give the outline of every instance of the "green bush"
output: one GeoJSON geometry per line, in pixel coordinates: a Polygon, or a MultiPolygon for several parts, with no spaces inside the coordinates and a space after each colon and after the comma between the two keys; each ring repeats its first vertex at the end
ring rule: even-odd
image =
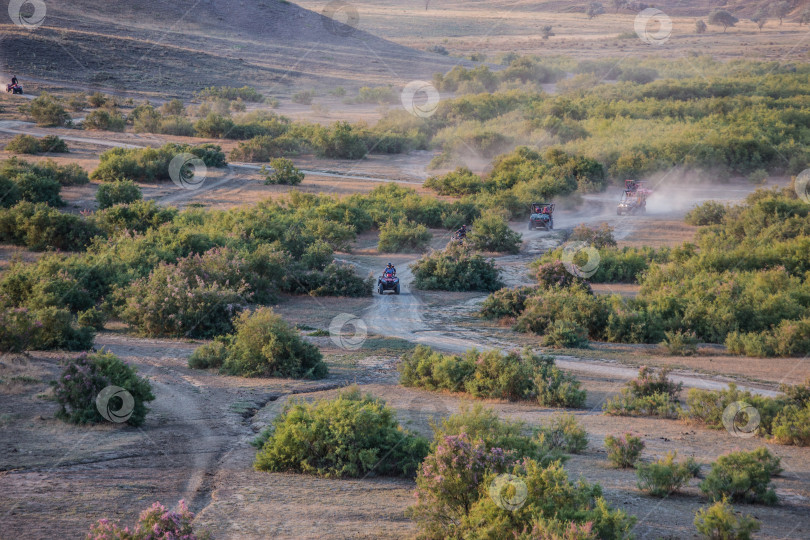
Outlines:
{"type": "Polygon", "coordinates": [[[698,340],[693,332],[683,332],[681,329],[676,331],[669,331],[665,332],[665,339],[661,344],[670,355],[685,356],[690,356],[697,353],[697,349],[698,340]]]}
{"type": "Polygon", "coordinates": [[[723,498],[710,507],[699,509],[695,516],[694,524],[699,534],[707,540],[751,540],[753,533],[759,531],[761,527],[759,522],[749,515],[736,516],[733,507],[723,498]]]}
{"type": "Polygon", "coordinates": [[[640,457],[645,444],[641,437],[630,432],[626,432],[618,436],[614,436],[610,435],[605,438],[605,444],[609,461],[616,467],[621,468],[633,468],[640,457]]]}
{"type": "Polygon", "coordinates": [[[21,134],[14,137],[10,140],[6,146],[6,151],[21,154],[36,154],[40,152],[40,144],[39,139],[30,135],[21,134]]]}
{"type": "Polygon", "coordinates": [[[414,276],[414,286],[421,289],[432,290],[465,291],[493,291],[501,288],[500,272],[492,259],[485,259],[480,255],[472,252],[464,246],[450,245],[443,251],[436,251],[423,257],[411,266],[414,276]]]}
{"type": "MultiPolygon", "coordinates": [[[[102,351],[91,354],[84,353],[75,358],[64,359],[62,373],[57,381],[53,382],[55,398],[60,407],[56,414],[57,418],[76,424],[105,422],[105,418],[101,414],[97,405],[97,395],[107,386],[117,386],[124,389],[132,396],[133,402],[132,414],[126,421],[129,425],[138,426],[143,425],[148,410],[146,403],[155,399],[149,381],[136,375],[136,370],[126,364],[113,354],[102,351]]],[[[107,404],[109,411],[120,411],[124,404],[121,397],[115,396],[107,404]]]]}
{"type": "Polygon", "coordinates": [[[94,216],[96,225],[109,236],[114,236],[125,231],[131,231],[143,234],[150,229],[157,229],[163,224],[172,222],[178,215],[177,208],[158,206],[155,201],[148,201],[138,200],[128,204],[117,204],[111,207],[96,212],[94,216]]]}
{"type": "Polygon", "coordinates": [[[251,377],[286,377],[318,379],[327,376],[328,370],[317,347],[303,340],[300,335],[269,308],[260,308],[252,313],[242,313],[234,322],[235,331],[231,342],[228,347],[228,354],[223,364],[223,371],[229,374],[251,377]]]}
{"type": "Polygon", "coordinates": [[[118,132],[123,132],[126,126],[126,121],[122,114],[117,109],[97,109],[87,115],[82,124],[85,129],[94,130],[102,130],[118,132]]]}
{"type": "Polygon", "coordinates": [[[789,405],[780,411],[774,420],[772,426],[772,430],[773,440],[780,444],[803,446],[810,446],[810,403],[803,406],[799,405],[789,405]]]}
{"type": "Polygon", "coordinates": [[[777,503],[777,496],[771,485],[771,477],[779,474],[782,470],[779,457],[774,456],[763,446],[751,452],[739,451],[729,453],[719,457],[712,467],[708,475],[700,485],[700,489],[713,501],[717,501],[727,497],[732,501],[757,502],[771,505],[777,503]]]}
{"type": "Polygon", "coordinates": [[[50,206],[59,207],[65,204],[60,195],[62,185],[52,178],[47,176],[42,176],[32,172],[24,172],[14,179],[20,196],[22,200],[34,203],[44,203],[50,206]]]}
{"type": "Polygon", "coordinates": [[[354,103],[374,103],[382,105],[394,103],[398,103],[400,100],[398,93],[394,92],[393,88],[389,86],[372,87],[364,86],[359,89],[357,97],[350,101],[354,103]]]}
{"type": "Polygon", "coordinates": [[[309,105],[312,103],[315,96],[315,90],[298,91],[292,95],[291,100],[295,103],[309,105]]]}
{"type": "Polygon", "coordinates": [[[647,366],[642,366],[636,379],[629,381],[618,396],[609,400],[604,404],[603,409],[607,414],[625,416],[656,416],[664,418],[677,418],[680,410],[677,397],[682,389],[682,383],[674,383],[668,379],[669,368],[662,368],[656,372],[647,366]]]}
{"type": "Polygon", "coordinates": [[[556,348],[587,348],[590,346],[587,329],[574,322],[561,320],[556,320],[543,336],[542,345],[556,348]]]}
{"type": "Polygon", "coordinates": [[[0,241],[25,246],[36,251],[53,250],[74,251],[83,250],[100,231],[89,221],[75,215],[63,213],[42,203],[36,205],[29,202],[21,202],[11,208],[0,210],[0,241]]]}
{"type": "Polygon", "coordinates": [[[564,452],[576,454],[582,453],[587,447],[588,443],[587,433],[582,425],[573,414],[562,414],[554,417],[549,425],[541,427],[538,431],[538,436],[541,446],[545,448],[558,449],[564,452]]]}
{"type": "Polygon", "coordinates": [[[696,464],[692,458],[676,463],[677,452],[668,452],[665,457],[650,463],[639,463],[636,467],[639,489],[657,497],[665,497],[680,490],[693,475],[693,472],[696,468],[696,464]]]}
{"type": "Polygon", "coordinates": [[[211,343],[203,345],[195,349],[190,356],[188,362],[189,367],[195,369],[221,368],[228,357],[228,344],[226,340],[216,340],[211,343]]]}
{"type": "Polygon", "coordinates": [[[221,167],[225,165],[225,156],[220,147],[212,144],[205,144],[197,146],[182,145],[169,143],[159,148],[128,149],[122,148],[114,148],[101,154],[99,167],[91,174],[91,178],[98,181],[109,182],[124,180],[149,183],[170,180],[169,166],[173,158],[181,154],[186,153],[192,154],[199,158],[208,167],[221,167]]]}
{"type": "Polygon", "coordinates": [[[235,100],[240,99],[244,101],[261,103],[266,98],[254,88],[248,86],[244,86],[240,88],[230,87],[216,87],[212,86],[203,89],[195,93],[195,99],[220,98],[230,100],[235,100]]]}
{"type": "Polygon", "coordinates": [[[32,348],[32,344],[34,343],[37,336],[38,328],[41,324],[35,318],[26,308],[10,308],[1,304],[2,309],[0,311],[0,353],[21,353],[32,348]]]}
{"type": "MultiPolygon", "coordinates": [[[[712,429],[724,429],[723,414],[726,409],[736,403],[745,403],[755,408],[759,416],[759,423],[756,431],[764,436],[772,434],[775,419],[790,402],[783,398],[773,398],[757,395],[747,391],[739,391],[734,383],[730,383],[727,390],[713,391],[697,389],[690,389],[687,395],[686,403],[687,409],[680,414],[685,418],[701,423],[712,429]]],[[[742,422],[743,418],[735,418],[735,422],[742,422]]],[[[744,408],[739,412],[745,415],[744,408]]],[[[744,423],[748,422],[747,416],[744,423]]]]}
{"type": "Polygon", "coordinates": [[[318,130],[311,141],[318,155],[322,157],[331,158],[356,160],[364,158],[368,152],[366,145],[361,136],[356,128],[346,122],[337,122],[328,128],[322,128],[318,130]]]}
{"type": "Polygon", "coordinates": [[[397,423],[394,410],[368,394],[363,397],[357,388],[339,393],[336,398],[308,404],[303,402],[288,404],[282,412],[255,442],[260,448],[253,465],[258,470],[273,471],[294,471],[328,477],[365,477],[371,475],[412,477],[428,452],[428,441],[401,429],[397,423]]]}
{"type": "Polygon", "coordinates": [[[95,334],[92,328],[74,325],[74,316],[67,310],[58,308],[54,306],[39,306],[34,310],[30,310],[24,307],[13,307],[2,305],[2,315],[0,315],[0,352],[24,352],[28,350],[67,350],[74,351],[91,349],[95,334]]]}
{"type": "Polygon", "coordinates": [[[291,160],[283,158],[272,159],[270,164],[273,170],[272,172],[268,171],[263,165],[261,171],[266,177],[265,184],[273,184],[296,185],[301,183],[305,176],[294,164],[291,160]]]}
{"type": "Polygon", "coordinates": [[[38,125],[46,127],[64,126],[71,120],[70,116],[57,99],[45,92],[44,92],[32,100],[28,106],[28,112],[34,119],[38,125]]]}
{"type": "Polygon", "coordinates": [[[481,177],[465,167],[459,167],[454,171],[441,176],[436,176],[428,178],[424,183],[424,187],[434,190],[440,195],[448,195],[461,196],[475,194],[484,190],[485,185],[481,177]]]}
{"type": "Polygon", "coordinates": [[[508,288],[504,288],[492,293],[485,299],[479,312],[480,316],[486,319],[496,319],[513,318],[520,314],[524,309],[526,300],[537,291],[534,287],[519,287],[514,289],[508,288]]]}
{"type": "Polygon", "coordinates": [[[84,93],[74,93],[69,96],[67,103],[71,110],[75,112],[79,112],[83,111],[87,106],[88,108],[87,95],[84,93]]]}
{"type": "Polygon", "coordinates": [[[380,227],[379,241],[377,249],[380,253],[394,253],[403,252],[424,251],[432,238],[431,234],[425,226],[408,220],[402,220],[398,222],[389,221],[380,227]]]}
{"type": "Polygon", "coordinates": [[[465,391],[476,397],[515,400],[535,399],[543,406],[579,407],[584,404],[586,393],[580,389],[580,384],[574,377],[559,370],[554,364],[553,358],[537,356],[526,350],[522,355],[514,351],[504,354],[496,350],[480,353],[474,349],[469,350],[463,357],[440,354],[432,351],[429,347],[417,346],[414,351],[404,356],[400,366],[401,382],[404,386],[422,387],[431,390],[465,391]]]}
{"type": "Polygon", "coordinates": [[[582,224],[576,226],[573,231],[568,240],[584,242],[598,249],[609,247],[616,247],[617,243],[613,234],[614,228],[604,222],[599,228],[595,228],[582,224]]]}
{"type": "Polygon", "coordinates": [[[522,235],[510,229],[508,224],[505,219],[496,213],[490,212],[484,214],[473,222],[471,231],[467,238],[473,248],[482,251],[503,252],[515,254],[520,251],[522,235]]]}
{"type": "Polygon", "coordinates": [[[105,209],[118,204],[129,204],[142,199],[141,189],[133,182],[129,180],[121,180],[123,181],[106,182],[100,185],[96,193],[96,199],[98,203],[99,209],[105,209]]]}
{"type": "Polygon", "coordinates": [[[105,314],[100,310],[92,307],[80,312],[77,319],[79,326],[88,327],[98,331],[103,330],[106,319],[105,314]]]}
{"type": "Polygon", "coordinates": [[[712,201],[708,201],[704,203],[696,206],[686,214],[684,219],[687,224],[698,226],[702,226],[713,225],[722,223],[727,211],[727,207],[723,204],[712,201]]]}

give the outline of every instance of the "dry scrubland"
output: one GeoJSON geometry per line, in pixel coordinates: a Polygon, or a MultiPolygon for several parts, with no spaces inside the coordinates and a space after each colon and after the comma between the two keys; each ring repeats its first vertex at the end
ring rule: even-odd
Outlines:
{"type": "Polygon", "coordinates": [[[96,538],[145,538],[147,529],[226,538],[696,538],[806,538],[810,533],[810,364],[809,205],[798,173],[808,167],[808,25],[798,24],[806,5],[793,5],[781,24],[774,16],[758,31],[755,2],[728,2],[739,24],[697,34],[694,25],[714,8],[694,0],[663,9],[673,19],[672,37],[653,47],[633,33],[635,10],[605,2],[606,13],[588,19],[584,2],[365,2],[346,6],[308,1],[100,3],[48,0],[46,23],[33,31],[4,23],[0,59],[25,85],[26,96],[0,94],[0,491],[0,538],[96,538]],[[412,79],[431,81],[441,93],[440,106],[424,118],[402,109],[399,91],[412,79]],[[647,179],[653,190],[644,214],[615,215],[624,178],[647,179]],[[530,202],[555,201],[554,230],[526,230],[530,202]],[[104,417],[124,401],[96,402],[110,384],[133,396],[133,414],[119,423],[104,417]],[[398,267],[402,294],[373,294],[375,278],[388,261],[398,267]],[[171,173],[172,158],[188,153],[206,165],[201,187],[187,168],[171,173]],[[733,508],[712,508],[728,529],[694,517],[726,495],[733,508]],[[750,408],[724,424],[722,413],[739,401],[753,405],[759,418],[752,433],[750,408]],[[501,474],[514,473],[513,491],[493,492],[489,484],[501,474]],[[473,226],[464,247],[450,241],[462,222],[473,226]],[[600,262],[589,276],[578,275],[596,253],[600,262]],[[639,459],[630,452],[635,436],[645,443],[639,459]],[[744,470],[745,459],[754,480],[723,475],[744,470]],[[572,241],[588,244],[588,252],[567,253],[572,241]]]}

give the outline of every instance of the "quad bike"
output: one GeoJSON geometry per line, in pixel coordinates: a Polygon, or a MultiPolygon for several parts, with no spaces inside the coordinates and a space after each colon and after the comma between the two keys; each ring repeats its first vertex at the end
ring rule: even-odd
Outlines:
{"type": "Polygon", "coordinates": [[[653,192],[646,187],[646,181],[625,180],[625,189],[623,192],[622,197],[617,207],[617,215],[622,215],[627,214],[632,215],[646,212],[646,204],[648,196],[653,192]]]}
{"type": "Polygon", "coordinates": [[[528,229],[531,230],[541,227],[548,231],[553,230],[553,218],[554,204],[546,203],[534,203],[532,206],[532,210],[528,224],[528,229]]]}
{"type": "Polygon", "coordinates": [[[382,295],[387,291],[392,291],[399,296],[400,292],[400,282],[398,277],[392,272],[385,272],[378,279],[377,289],[379,294],[382,295]]]}
{"type": "Polygon", "coordinates": [[[453,242],[457,243],[459,245],[463,245],[466,239],[466,233],[463,233],[455,232],[452,238],[453,242]]]}
{"type": "Polygon", "coordinates": [[[23,94],[23,88],[21,85],[17,84],[8,84],[7,87],[7,92],[14,94],[23,94]]]}

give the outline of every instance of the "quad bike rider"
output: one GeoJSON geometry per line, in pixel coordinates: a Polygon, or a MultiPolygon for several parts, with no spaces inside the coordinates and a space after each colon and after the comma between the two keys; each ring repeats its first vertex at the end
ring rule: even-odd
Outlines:
{"type": "Polygon", "coordinates": [[[19,85],[18,79],[14,75],[11,80],[11,84],[7,84],[7,92],[15,94],[23,94],[23,89],[21,85],[19,85]]]}
{"type": "Polygon", "coordinates": [[[454,233],[453,238],[459,245],[463,245],[464,241],[465,241],[468,230],[466,224],[464,224],[454,233]]]}
{"type": "Polygon", "coordinates": [[[653,192],[646,187],[646,182],[637,180],[625,180],[625,188],[623,192],[622,197],[617,207],[617,215],[642,213],[646,213],[646,205],[648,196],[653,192]]]}
{"type": "Polygon", "coordinates": [[[386,291],[394,291],[395,294],[400,294],[400,287],[399,278],[396,277],[396,269],[393,264],[389,262],[383,272],[382,276],[378,280],[378,293],[382,295],[386,291]]]}
{"type": "Polygon", "coordinates": [[[553,230],[553,218],[554,204],[548,203],[533,203],[532,209],[528,225],[528,229],[531,230],[541,227],[548,231],[553,230]]]}

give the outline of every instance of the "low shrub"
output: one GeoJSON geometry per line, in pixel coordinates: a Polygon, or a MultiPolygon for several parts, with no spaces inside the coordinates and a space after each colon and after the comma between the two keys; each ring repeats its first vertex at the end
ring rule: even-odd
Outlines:
{"type": "Polygon", "coordinates": [[[373,103],[382,105],[400,102],[400,96],[392,87],[388,86],[371,87],[365,86],[359,89],[357,98],[350,100],[354,103],[373,103]]]}
{"type": "MultiPolygon", "coordinates": [[[[84,353],[75,358],[65,359],[62,364],[64,368],[58,380],[53,382],[55,398],[60,407],[56,417],[75,424],[97,423],[106,421],[99,411],[96,400],[99,392],[108,386],[117,386],[127,391],[133,399],[132,412],[126,422],[133,426],[143,425],[148,410],[145,404],[155,399],[149,381],[138,376],[134,368],[130,367],[113,354],[102,351],[90,354],[84,353]]],[[[121,411],[124,404],[121,397],[113,396],[107,405],[109,411],[121,411]]]]}
{"type": "Polygon", "coordinates": [[[192,154],[201,159],[207,167],[220,167],[226,165],[225,156],[220,147],[209,143],[197,146],[183,145],[170,143],[158,148],[147,148],[137,149],[115,148],[108,150],[101,154],[99,166],[91,175],[92,179],[104,182],[110,182],[124,180],[129,180],[148,183],[171,180],[169,172],[169,165],[176,156],[186,153],[192,154]]]}
{"type": "Polygon", "coordinates": [[[77,319],[78,325],[91,328],[95,330],[103,330],[106,319],[104,312],[94,307],[92,307],[79,313],[77,319]]]}
{"type": "Polygon", "coordinates": [[[251,313],[242,313],[234,322],[235,331],[228,347],[227,357],[222,365],[223,371],[229,374],[251,377],[287,377],[316,379],[325,377],[329,371],[318,348],[302,339],[297,331],[286,323],[270,308],[262,307],[251,313]]]}
{"type": "Polygon", "coordinates": [[[10,140],[6,146],[6,151],[21,154],[36,154],[40,152],[40,144],[38,139],[30,135],[21,134],[14,137],[10,140]]]}
{"type": "Polygon", "coordinates": [[[685,332],[681,330],[675,331],[666,331],[664,341],[660,344],[670,355],[685,356],[690,356],[697,353],[697,345],[699,341],[694,332],[685,332]]]}
{"type": "Polygon", "coordinates": [[[166,540],[173,539],[194,540],[209,540],[213,537],[207,532],[195,532],[192,522],[195,514],[188,510],[184,500],[180,500],[178,511],[170,511],[158,502],[140,514],[137,524],[131,530],[129,527],[121,528],[118,524],[106,519],[101,519],[92,526],[87,536],[88,540],[166,540]]]}
{"type": "Polygon", "coordinates": [[[741,354],[754,357],[768,357],[779,356],[786,357],[804,355],[810,348],[810,317],[799,320],[783,320],[769,329],[758,332],[730,332],[724,342],[730,353],[741,354]]]}
{"type": "Polygon", "coordinates": [[[178,215],[177,208],[160,206],[154,201],[137,200],[128,204],[116,204],[106,209],[97,211],[94,216],[95,224],[109,236],[114,236],[125,231],[145,233],[150,229],[158,229],[161,225],[172,222],[178,215]]]}
{"type": "Polygon", "coordinates": [[[117,132],[123,132],[126,126],[126,121],[123,115],[117,109],[98,109],[88,114],[82,123],[83,128],[91,130],[103,130],[117,132]]]}
{"type": "Polygon", "coordinates": [[[767,448],[761,447],[748,453],[744,451],[731,452],[718,458],[716,462],[712,464],[711,470],[699,487],[712,501],[722,500],[727,496],[731,501],[758,502],[770,505],[777,503],[777,496],[771,485],[771,478],[781,472],[780,458],[773,456],[767,448]]]}
{"type": "Polygon", "coordinates": [[[802,406],[798,405],[789,405],[780,411],[773,422],[772,429],[773,440],[780,444],[803,446],[810,446],[810,404],[802,406]]]}
{"type": "Polygon", "coordinates": [[[315,96],[315,90],[298,91],[292,95],[291,99],[293,103],[308,105],[312,104],[315,96]]]}
{"type": "Polygon", "coordinates": [[[43,92],[29,103],[27,110],[39,126],[50,127],[62,126],[67,124],[71,120],[70,116],[58,100],[46,92],[43,92]]]}
{"type": "Polygon", "coordinates": [[[472,252],[464,246],[450,245],[443,251],[437,251],[425,256],[411,266],[414,276],[414,286],[421,289],[434,290],[463,291],[492,291],[500,289],[503,285],[500,278],[500,272],[493,259],[485,259],[480,255],[472,252]]]}
{"type": "Polygon", "coordinates": [[[680,490],[693,475],[696,465],[692,458],[676,463],[677,452],[668,452],[666,456],[651,463],[639,463],[636,468],[639,489],[657,497],[665,497],[680,490]]]}
{"type": "Polygon", "coordinates": [[[228,356],[228,340],[220,340],[218,339],[209,344],[202,345],[193,351],[188,360],[188,365],[190,368],[197,369],[221,368],[228,356]]]}
{"type": "Polygon", "coordinates": [[[272,173],[263,166],[261,171],[266,177],[265,184],[273,184],[296,185],[300,184],[303,180],[305,176],[294,164],[291,160],[284,158],[276,158],[270,162],[272,173]]]}
{"type": "Polygon", "coordinates": [[[556,348],[587,348],[590,346],[587,329],[574,322],[562,320],[556,320],[543,336],[542,345],[556,348]]]}
{"type": "Polygon", "coordinates": [[[20,353],[31,349],[36,339],[38,330],[41,328],[41,322],[37,321],[33,315],[27,308],[11,308],[0,305],[0,340],[0,353],[20,353]]]}
{"type": "Polygon", "coordinates": [[[640,457],[645,445],[644,441],[639,436],[630,432],[626,432],[618,436],[614,436],[610,435],[605,438],[605,444],[609,461],[616,467],[621,468],[633,468],[640,457]]]}
{"type": "MultiPolygon", "coordinates": [[[[773,430],[774,420],[790,402],[782,398],[773,398],[757,395],[747,391],[741,391],[731,382],[726,390],[715,391],[696,389],[689,389],[686,400],[686,410],[682,411],[681,416],[687,419],[701,423],[712,429],[724,429],[723,415],[727,408],[736,403],[745,403],[755,408],[759,416],[759,423],[756,431],[764,436],[770,435],[773,430]]],[[[735,423],[740,422],[742,426],[743,417],[748,422],[747,414],[743,408],[738,417],[734,418],[735,423]]]]}
{"type": "Polygon", "coordinates": [[[568,239],[570,241],[577,241],[584,242],[598,249],[609,247],[616,247],[617,243],[613,234],[614,228],[604,222],[600,227],[595,228],[582,224],[576,226],[568,239]]]}
{"type": "Polygon", "coordinates": [[[519,287],[517,288],[504,288],[494,292],[485,299],[479,312],[480,316],[486,319],[494,319],[513,318],[518,316],[525,308],[525,303],[528,298],[537,291],[535,287],[519,287]]]}
{"type": "Polygon", "coordinates": [[[142,199],[142,193],[138,185],[129,180],[121,180],[123,181],[108,182],[101,184],[96,193],[96,199],[98,203],[99,209],[105,209],[118,204],[129,204],[142,199]]]}
{"type": "Polygon", "coordinates": [[[425,226],[408,220],[403,220],[396,222],[390,220],[380,227],[379,241],[377,250],[382,253],[390,253],[422,251],[426,248],[432,238],[431,234],[425,226]]]}
{"type": "Polygon", "coordinates": [[[195,93],[195,99],[201,99],[218,98],[230,100],[235,100],[240,99],[247,102],[255,102],[260,103],[264,101],[265,97],[253,87],[248,86],[244,86],[240,88],[232,87],[216,87],[212,86],[203,89],[195,93]]]}
{"type": "Polygon", "coordinates": [[[674,383],[668,379],[669,368],[662,368],[657,372],[646,366],[642,366],[636,379],[629,381],[619,395],[609,400],[604,404],[603,409],[607,414],[623,416],[656,416],[664,418],[677,418],[680,410],[678,396],[682,388],[682,383],[674,383]]]}
{"type": "Polygon", "coordinates": [[[99,232],[93,223],[76,215],[63,213],[42,203],[38,204],[23,201],[11,208],[5,209],[0,209],[0,241],[7,242],[17,245],[22,245],[36,251],[52,250],[73,251],[83,250],[99,232]]]}
{"type": "Polygon", "coordinates": [[[395,411],[370,395],[363,396],[357,388],[341,392],[335,399],[318,401],[310,404],[302,402],[288,404],[282,412],[254,443],[260,447],[253,464],[257,470],[272,471],[294,471],[328,477],[365,477],[371,475],[412,477],[428,452],[428,443],[426,439],[402,430],[396,420],[395,411]]]}
{"type": "Polygon", "coordinates": [[[575,285],[591,293],[591,288],[587,281],[571,272],[560,259],[545,263],[543,263],[539,260],[532,263],[532,267],[535,271],[535,276],[540,286],[547,289],[552,287],[563,288],[571,287],[575,285]]]}
{"type": "Polygon", "coordinates": [[[404,356],[400,366],[401,382],[404,386],[422,387],[431,390],[465,391],[476,397],[515,400],[535,399],[543,406],[579,407],[585,402],[586,392],[580,389],[580,384],[574,377],[559,370],[554,364],[553,358],[537,356],[527,350],[520,354],[514,351],[504,354],[496,350],[480,353],[472,348],[462,357],[437,353],[425,346],[417,346],[414,351],[404,356]]]}
{"type": "Polygon", "coordinates": [[[80,112],[88,107],[87,95],[84,93],[74,93],[69,96],[67,103],[70,109],[75,112],[80,112]]]}
{"type": "Polygon", "coordinates": [[[513,231],[503,217],[493,212],[489,212],[484,214],[473,222],[471,231],[467,238],[467,240],[474,249],[482,251],[501,252],[510,253],[514,254],[519,252],[522,242],[522,238],[521,234],[513,231]]]}
{"type": "Polygon", "coordinates": [[[727,211],[727,207],[720,203],[713,201],[708,201],[704,203],[696,206],[686,214],[684,219],[687,224],[698,226],[702,226],[713,225],[722,223],[727,211]]]}
{"type": "Polygon", "coordinates": [[[459,167],[454,171],[441,176],[436,176],[428,178],[423,185],[441,195],[463,196],[479,193],[485,189],[485,184],[480,176],[474,173],[469,169],[465,167],[459,167]]]}
{"type": "Polygon", "coordinates": [[[541,427],[538,431],[538,435],[541,445],[546,448],[557,449],[567,453],[578,454],[583,452],[588,447],[588,442],[587,433],[582,425],[573,414],[561,414],[554,417],[549,425],[541,427]]]}
{"type": "Polygon", "coordinates": [[[749,515],[736,515],[732,506],[724,498],[708,508],[700,508],[695,515],[694,524],[699,534],[707,540],[751,540],[753,533],[759,531],[761,526],[757,520],[749,515]]]}

